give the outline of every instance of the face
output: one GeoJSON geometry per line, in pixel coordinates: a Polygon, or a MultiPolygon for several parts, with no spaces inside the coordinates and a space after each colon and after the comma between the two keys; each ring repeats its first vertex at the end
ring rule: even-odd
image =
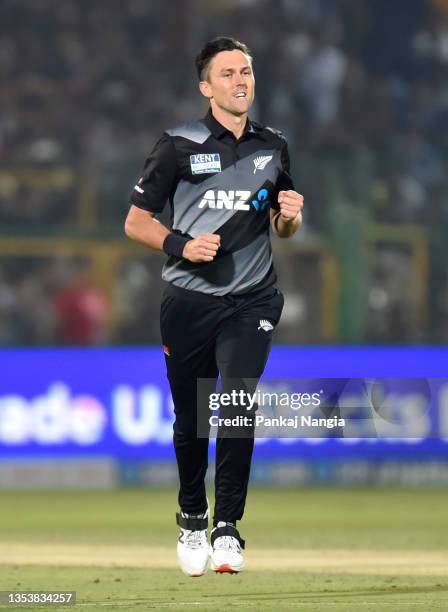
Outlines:
{"type": "Polygon", "coordinates": [[[255,87],[255,81],[250,58],[239,50],[219,52],[211,61],[208,67],[208,72],[206,80],[200,82],[199,86],[202,94],[210,99],[212,105],[233,115],[239,116],[247,113],[254,99],[255,87]]]}

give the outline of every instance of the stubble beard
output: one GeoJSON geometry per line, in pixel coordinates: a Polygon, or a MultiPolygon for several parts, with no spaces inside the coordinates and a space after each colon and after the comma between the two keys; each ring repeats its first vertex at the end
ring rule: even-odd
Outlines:
{"type": "Polygon", "coordinates": [[[253,100],[247,105],[246,110],[242,110],[234,106],[230,103],[225,105],[219,105],[215,103],[216,105],[220,110],[232,115],[236,117],[241,117],[248,114],[250,108],[252,104],[253,100]]]}

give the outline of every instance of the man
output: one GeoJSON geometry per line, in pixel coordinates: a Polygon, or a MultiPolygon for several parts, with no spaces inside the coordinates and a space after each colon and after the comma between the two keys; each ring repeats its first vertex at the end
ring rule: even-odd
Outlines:
{"type": "Polygon", "coordinates": [[[218,431],[216,450],[215,507],[210,547],[207,538],[209,511],[204,482],[208,458],[208,437],[198,435],[198,426],[203,426],[204,415],[198,407],[197,379],[211,380],[214,388],[219,372],[224,390],[245,378],[258,381],[264,369],[270,349],[272,332],[280,317],[284,298],[275,286],[276,278],[272,263],[269,227],[280,237],[290,237],[302,224],[303,197],[293,190],[286,140],[275,130],[263,127],[247,118],[254,96],[255,84],[250,53],[246,45],[231,38],[221,37],[206,44],[196,59],[200,92],[210,101],[210,110],[204,119],[166,131],[146,161],[144,172],[134,190],[125,228],[128,237],[169,256],[161,275],[168,283],[161,305],[161,331],[168,375],[175,408],[174,441],[180,480],[178,525],[181,531],[177,549],[181,568],[187,575],[200,576],[207,570],[209,553],[211,568],[218,572],[239,572],[245,567],[242,551],[244,543],[236,527],[244,512],[253,446],[253,430],[250,426],[237,437],[218,431]],[[171,206],[171,231],[154,218],[168,199],[171,206]]]}

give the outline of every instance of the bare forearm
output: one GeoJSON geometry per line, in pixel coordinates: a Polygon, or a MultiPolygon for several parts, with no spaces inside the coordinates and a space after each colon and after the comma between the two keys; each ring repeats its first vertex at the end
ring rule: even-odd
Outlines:
{"type": "Polygon", "coordinates": [[[296,233],[302,224],[302,216],[300,211],[295,218],[290,220],[286,221],[281,217],[281,213],[279,211],[273,218],[271,224],[273,230],[276,235],[281,238],[287,238],[291,236],[296,233]]]}
{"type": "Polygon", "coordinates": [[[166,237],[170,232],[165,226],[156,220],[152,214],[136,207],[132,207],[125,224],[125,232],[127,237],[148,247],[157,250],[162,251],[163,244],[166,237]]]}
{"type": "Polygon", "coordinates": [[[127,216],[125,224],[125,233],[131,239],[153,249],[165,252],[168,255],[186,259],[192,262],[209,262],[213,260],[220,246],[220,236],[216,234],[200,234],[196,238],[192,238],[171,232],[163,225],[154,218],[154,214],[132,205],[127,216]]]}

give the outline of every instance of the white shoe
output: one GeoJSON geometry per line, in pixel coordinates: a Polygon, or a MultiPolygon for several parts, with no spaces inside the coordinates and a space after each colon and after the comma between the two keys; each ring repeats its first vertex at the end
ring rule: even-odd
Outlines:
{"type": "Polygon", "coordinates": [[[244,570],[244,559],[241,551],[245,548],[245,543],[240,536],[238,531],[233,524],[223,522],[219,522],[217,526],[211,531],[211,544],[210,549],[211,563],[210,565],[211,569],[218,573],[236,573],[244,570]]]}
{"type": "Polygon", "coordinates": [[[207,571],[208,565],[209,547],[207,535],[209,510],[204,513],[199,515],[192,515],[182,512],[176,514],[177,523],[180,528],[180,532],[177,547],[177,553],[180,566],[182,570],[186,575],[194,577],[202,576],[207,571]]]}

